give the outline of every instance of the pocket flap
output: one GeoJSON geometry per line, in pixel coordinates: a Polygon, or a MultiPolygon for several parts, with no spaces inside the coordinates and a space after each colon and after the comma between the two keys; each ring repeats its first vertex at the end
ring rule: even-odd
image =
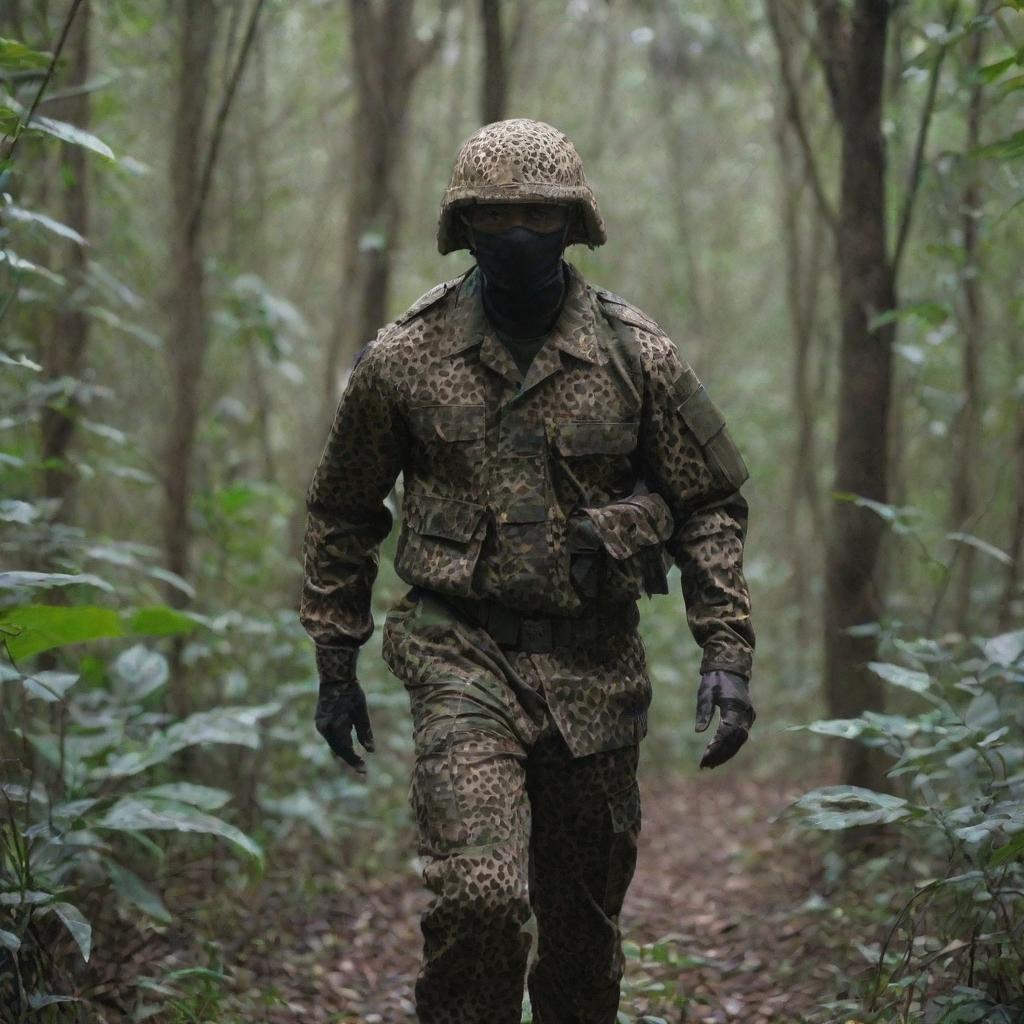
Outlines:
{"type": "Polygon", "coordinates": [[[554,440],[559,451],[565,455],[610,454],[629,454],[636,449],[640,421],[573,421],[554,424],[554,440]]]}
{"type": "Polygon", "coordinates": [[[725,425],[724,417],[702,385],[679,406],[679,412],[687,426],[692,432],[701,446],[705,446],[725,425]]]}
{"type": "Polygon", "coordinates": [[[641,817],[641,807],[638,783],[634,779],[628,786],[608,794],[607,798],[612,828],[615,833],[621,833],[626,832],[638,825],[641,817]]]}
{"type": "Polygon", "coordinates": [[[482,438],[485,433],[485,405],[439,405],[411,407],[409,411],[410,423],[414,433],[421,438],[451,442],[472,440],[482,438]]]}
{"type": "Polygon", "coordinates": [[[623,500],[599,507],[583,509],[595,526],[608,553],[617,560],[629,558],[645,548],[667,541],[671,536],[674,526],[674,520],[666,503],[660,495],[653,493],[633,495],[623,500]]]}
{"type": "Polygon", "coordinates": [[[456,499],[411,492],[406,494],[403,509],[403,519],[416,533],[465,543],[473,539],[484,511],[484,506],[456,499]]]}

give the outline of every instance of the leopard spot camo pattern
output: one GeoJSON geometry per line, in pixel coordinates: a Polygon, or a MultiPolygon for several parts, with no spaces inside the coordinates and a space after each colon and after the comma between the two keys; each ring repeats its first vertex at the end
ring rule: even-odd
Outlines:
{"type": "Polygon", "coordinates": [[[386,502],[400,473],[404,479],[395,571],[415,589],[389,610],[382,634],[383,660],[406,687],[412,715],[416,762],[410,789],[424,880],[433,897],[422,921],[424,953],[415,993],[420,1024],[517,1024],[525,977],[537,1024],[615,1024],[623,962],[618,917],[635,865],[641,819],[635,767],[653,693],[642,641],[632,619],[587,641],[534,652],[503,645],[445,600],[486,599],[521,613],[590,620],[622,600],[664,590],[666,566],[678,565],[689,628],[703,649],[702,673],[722,669],[748,678],[755,641],[742,565],[747,506],[738,489],[746,472],[719,411],[658,324],[620,298],[590,286],[572,266],[561,316],[523,375],[484,315],[476,269],[433,289],[366,346],[352,370],[309,490],[300,617],[324,664],[342,673],[355,668],[348,654],[373,634],[370,600],[381,542],[393,526],[386,502]],[[605,566],[596,592],[578,590],[580,558],[594,558],[594,544],[605,566]],[[529,936],[521,929],[532,912],[538,923],[538,954],[528,974],[529,936]],[[578,543],[580,517],[593,524],[587,551],[578,543]]]}
{"type": "Polygon", "coordinates": [[[456,158],[449,184],[442,199],[438,231],[438,248],[442,254],[470,247],[464,225],[459,216],[460,208],[473,203],[505,203],[568,204],[573,210],[566,241],[567,245],[582,243],[594,247],[606,242],[606,228],[595,197],[585,177],[582,162],[571,140],[561,131],[547,123],[530,119],[518,118],[491,123],[480,128],[464,142],[456,158]]]}
{"type": "Polygon", "coordinates": [[[461,621],[435,597],[403,598],[389,611],[383,633],[384,660],[406,686],[412,709],[416,760],[410,792],[425,883],[433,896],[422,921],[425,952],[415,991],[421,1024],[517,1024],[529,951],[529,937],[521,930],[532,911],[538,920],[538,955],[527,979],[537,1024],[613,1024],[623,963],[618,916],[635,868],[641,813],[636,777],[639,738],[610,750],[574,758],[551,714],[549,682],[560,672],[599,672],[597,658],[610,662],[609,675],[629,660],[643,673],[643,656],[633,632],[603,644],[593,663],[500,649],[484,630],[461,621]]]}
{"type": "MultiPolygon", "coordinates": [[[[670,341],[647,316],[590,286],[572,266],[563,313],[523,377],[483,313],[478,276],[474,269],[439,290],[436,299],[382,330],[353,368],[309,491],[300,618],[317,645],[361,644],[373,633],[369,594],[377,572],[379,544],[393,525],[385,501],[400,473],[404,475],[402,526],[396,551],[395,570],[406,582],[462,597],[491,598],[525,614],[581,617],[591,606],[572,585],[569,516],[619,503],[633,493],[641,476],[669,510],[643,526],[648,540],[669,535],[636,551],[672,560],[679,568],[689,627],[703,650],[702,672],[724,669],[749,678],[754,642],[748,589],[741,569],[748,506],[719,460],[708,459],[707,448],[734,449],[724,423],[692,416],[693,397],[704,390],[670,341]]],[[[611,742],[604,722],[575,723],[577,753],[592,753],[611,742]]],[[[610,515],[597,512],[612,557],[622,553],[610,515]]],[[[623,530],[636,509],[626,501],[623,530]]]]}

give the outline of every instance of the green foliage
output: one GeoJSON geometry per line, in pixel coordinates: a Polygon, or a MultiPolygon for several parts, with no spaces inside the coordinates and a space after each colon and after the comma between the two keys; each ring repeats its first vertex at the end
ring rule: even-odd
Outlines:
{"type": "MultiPolygon", "coordinates": [[[[796,727],[880,748],[893,762],[887,776],[903,788],[903,796],[844,786],[821,787],[798,798],[791,811],[807,826],[831,831],[886,823],[904,843],[906,860],[895,873],[896,858],[886,857],[894,914],[882,941],[869,954],[875,969],[859,986],[859,1007],[874,1021],[923,1021],[1015,1020],[1024,1007],[1021,967],[1024,955],[1024,765],[1024,629],[970,641],[923,639],[906,641],[889,634],[882,641],[907,664],[880,662],[870,666],[877,676],[909,695],[906,710],[886,715],[868,713],[847,721],[819,721],[796,727]]],[[[872,926],[866,912],[860,926],[872,926]]]]}

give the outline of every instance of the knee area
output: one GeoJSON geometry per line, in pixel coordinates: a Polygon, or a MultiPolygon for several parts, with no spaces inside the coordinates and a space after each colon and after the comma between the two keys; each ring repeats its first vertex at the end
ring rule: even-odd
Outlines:
{"type": "Polygon", "coordinates": [[[522,924],[531,914],[527,881],[523,873],[516,870],[514,865],[494,859],[457,854],[435,860],[425,869],[424,876],[428,885],[437,895],[435,906],[470,929],[485,928],[496,919],[522,924]]]}

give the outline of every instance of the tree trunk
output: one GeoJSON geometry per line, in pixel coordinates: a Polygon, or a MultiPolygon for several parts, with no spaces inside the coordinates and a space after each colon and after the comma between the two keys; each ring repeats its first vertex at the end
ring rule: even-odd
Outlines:
{"type": "Polygon", "coordinates": [[[340,370],[386,321],[390,291],[392,265],[401,219],[401,180],[407,143],[406,128],[413,82],[439,47],[444,20],[428,41],[415,38],[412,0],[389,0],[375,4],[365,0],[349,0],[350,35],[357,93],[353,129],[354,148],[347,180],[351,183],[346,231],[343,279],[334,327],[328,348],[320,428],[328,421],[335,405],[340,370]]]}
{"type": "MultiPolygon", "coordinates": [[[[893,324],[873,326],[873,316],[896,306],[894,273],[887,249],[885,147],[881,128],[887,30],[892,5],[886,0],[858,0],[849,16],[842,14],[839,5],[831,0],[820,5],[819,15],[826,52],[826,74],[842,139],[840,208],[837,235],[841,329],[837,436],[835,450],[835,490],[883,503],[887,501],[887,438],[892,380],[893,324]]],[[[874,638],[858,629],[879,621],[883,601],[874,580],[884,523],[878,515],[849,501],[837,501],[833,507],[826,552],[825,648],[826,694],[830,716],[846,719],[885,705],[881,683],[866,667],[876,652],[874,638]]],[[[841,762],[842,783],[876,789],[885,787],[881,763],[874,750],[848,740],[844,745],[841,762]]]]}
{"type": "MultiPolygon", "coordinates": [[[[47,404],[41,413],[41,452],[44,465],[43,494],[59,502],[57,516],[63,522],[72,522],[75,478],[67,463],[68,453],[73,440],[79,404],[76,395],[89,338],[89,321],[84,309],[84,290],[86,286],[87,256],[85,246],[61,240],[60,246],[66,254],[59,267],[67,282],[67,287],[53,318],[52,331],[43,348],[44,375],[51,381],[66,381],[65,403],[59,409],[47,404]]],[[[90,111],[89,93],[83,88],[88,78],[90,58],[90,4],[82,5],[70,27],[67,42],[68,74],[63,85],[69,94],[54,104],[54,116],[88,130],[90,111]]],[[[58,168],[63,222],[85,238],[89,229],[89,193],[87,156],[84,147],[62,143],[58,168]]]]}
{"type": "MultiPolygon", "coordinates": [[[[967,178],[962,197],[961,219],[964,260],[962,274],[963,322],[962,373],[963,399],[957,419],[955,439],[951,510],[952,530],[970,530],[976,507],[975,465],[980,451],[980,364],[983,327],[978,256],[978,219],[980,207],[980,192],[977,171],[968,155],[965,161],[967,178]]],[[[961,543],[956,552],[954,587],[954,627],[965,635],[970,625],[970,594],[975,548],[961,543]]],[[[979,80],[972,86],[967,115],[965,152],[970,155],[979,145],[982,114],[982,85],[979,80]]],[[[968,71],[976,74],[981,63],[983,31],[978,29],[968,42],[968,71]]]]}
{"type": "MultiPolygon", "coordinates": [[[[192,494],[193,457],[199,413],[203,365],[208,342],[201,221],[195,216],[201,176],[201,149],[208,94],[208,81],[216,22],[216,6],[206,0],[181,0],[177,105],[174,119],[171,162],[171,188],[174,206],[171,239],[173,288],[170,297],[171,328],[167,345],[172,399],[163,471],[165,496],[164,537],[167,568],[183,578],[189,578],[191,529],[189,517],[192,494]]],[[[186,715],[190,703],[183,682],[171,692],[176,713],[186,715]]],[[[176,587],[167,587],[167,602],[181,606],[186,598],[176,587]]],[[[173,673],[171,678],[180,679],[180,673],[173,673]]]]}
{"type": "Polygon", "coordinates": [[[799,172],[790,119],[780,113],[775,131],[780,163],[780,217],[785,248],[786,302],[793,344],[791,371],[791,395],[793,418],[796,427],[789,485],[789,545],[792,601],[797,611],[795,652],[800,670],[802,656],[812,648],[812,621],[815,617],[810,582],[818,573],[825,530],[817,477],[815,430],[818,414],[812,371],[818,324],[818,298],[825,225],[812,208],[809,238],[805,237],[802,196],[807,192],[806,175],[799,172]]]}
{"type": "MultiPolygon", "coordinates": [[[[1013,457],[1015,496],[1011,522],[1009,545],[1010,564],[1007,568],[1005,583],[999,610],[999,629],[1007,630],[1019,623],[1019,616],[1014,612],[1021,595],[1021,580],[1024,575],[1024,404],[1018,396],[1014,402],[1015,416],[1015,440],[1013,457]]],[[[1010,366],[1020,366],[1024,354],[1018,335],[1010,331],[1010,366]]]]}
{"type": "Polygon", "coordinates": [[[481,104],[482,125],[505,119],[507,102],[507,78],[506,57],[501,18],[501,0],[480,0],[480,12],[483,41],[483,56],[481,104]]]}

